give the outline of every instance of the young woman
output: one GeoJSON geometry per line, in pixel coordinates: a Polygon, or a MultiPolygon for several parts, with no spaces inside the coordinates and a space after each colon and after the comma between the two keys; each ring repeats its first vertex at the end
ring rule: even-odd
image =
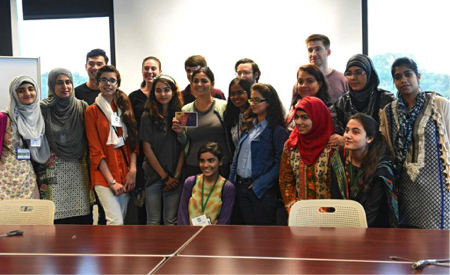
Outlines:
{"type": "Polygon", "coordinates": [[[369,227],[395,227],[397,223],[396,215],[399,211],[390,211],[390,209],[397,209],[397,205],[392,162],[385,156],[386,150],[386,141],[379,131],[377,122],[369,115],[362,113],[357,113],[351,117],[346,127],[344,135],[345,143],[345,147],[340,156],[336,155],[332,156],[332,170],[331,197],[334,199],[349,199],[357,201],[363,206],[366,213],[367,222],[369,227]]]}
{"type": "Polygon", "coordinates": [[[171,130],[172,124],[172,119],[175,115],[175,112],[180,112],[182,105],[182,99],[177,85],[174,79],[168,75],[160,74],[154,80],[149,99],[146,106],[147,109],[142,117],[139,135],[146,158],[144,162],[146,202],[147,221],[147,225],[160,225],[162,217],[165,225],[175,225],[177,221],[177,214],[178,206],[182,189],[182,184],[179,184],[184,157],[184,149],[179,142],[175,133],[171,130]]]}
{"type": "Polygon", "coordinates": [[[84,112],[88,106],[86,102],[76,99],[74,95],[72,72],[62,68],[50,70],[48,77],[48,98],[41,101],[41,109],[45,122],[45,131],[47,140],[51,150],[50,158],[46,163],[38,166],[37,172],[41,198],[54,201],[56,207],[55,214],[55,223],[81,224],[92,224],[90,205],[89,173],[87,161],[87,144],[84,121],[84,112]]]}
{"type": "Polygon", "coordinates": [[[344,140],[342,136],[345,131],[345,126],[348,122],[351,116],[359,112],[367,114],[374,118],[378,123],[379,119],[378,112],[394,99],[393,93],[378,88],[380,81],[377,73],[371,59],[367,55],[359,54],[353,56],[348,60],[345,73],[349,86],[349,91],[338,99],[336,103],[332,105],[330,109],[333,119],[333,123],[336,134],[330,137],[330,144],[344,146],[344,140]]]}
{"type": "Polygon", "coordinates": [[[251,89],[250,108],[245,114],[246,120],[244,126],[244,131],[238,144],[234,158],[230,175],[230,180],[236,185],[237,191],[237,198],[244,223],[250,225],[274,225],[276,222],[276,217],[277,201],[280,196],[278,182],[281,155],[284,143],[288,137],[288,133],[284,123],[284,111],[276,91],[271,85],[267,84],[258,83],[253,85],[251,89]]]}
{"type": "Polygon", "coordinates": [[[172,128],[177,134],[180,142],[186,149],[187,154],[185,158],[184,173],[186,177],[201,173],[196,155],[201,145],[212,141],[217,142],[224,154],[223,164],[221,168],[220,174],[225,177],[229,176],[231,157],[231,151],[230,144],[225,125],[223,119],[223,115],[227,105],[226,101],[211,97],[211,93],[214,87],[214,75],[209,67],[203,67],[192,74],[191,90],[197,99],[193,102],[182,107],[183,112],[198,112],[198,127],[192,128],[183,128],[178,120],[174,117],[172,128]]]}
{"type": "Polygon", "coordinates": [[[244,118],[244,113],[248,110],[249,106],[248,100],[251,96],[250,92],[251,84],[243,78],[234,78],[230,83],[229,88],[228,101],[226,109],[224,115],[224,121],[227,128],[227,132],[229,135],[229,137],[232,141],[232,152],[234,152],[237,145],[239,141],[241,134],[241,128],[244,118]]]}
{"type": "MultiPolygon", "coordinates": [[[[141,84],[141,88],[130,93],[128,97],[131,103],[137,125],[136,129],[140,130],[140,124],[142,116],[145,110],[145,106],[149,97],[155,79],[161,72],[161,63],[159,59],[153,56],[149,56],[144,59],[142,63],[142,74],[143,80],[141,84]]],[[[144,173],[142,166],[145,156],[141,142],[139,145],[139,153],[137,157],[137,161],[136,168],[137,166],[136,179],[136,188],[133,193],[136,202],[139,224],[147,224],[145,207],[144,206],[144,200],[138,199],[143,197],[141,193],[145,191],[144,173]]]]}
{"type": "Polygon", "coordinates": [[[124,92],[119,89],[121,81],[120,74],[114,66],[103,66],[97,73],[96,79],[101,92],[93,104],[86,111],[86,131],[89,142],[90,154],[91,188],[94,188],[105,211],[107,223],[109,225],[121,225],[126,215],[129,198],[128,192],[134,189],[136,177],[137,138],[136,123],[131,104],[124,92]]]}
{"type": "Polygon", "coordinates": [[[385,107],[380,114],[380,129],[387,140],[394,157],[396,168],[396,179],[399,189],[399,222],[401,227],[413,227],[435,229],[450,229],[450,155],[449,151],[450,127],[450,101],[431,92],[422,92],[419,86],[421,79],[416,63],[408,58],[399,58],[393,62],[391,73],[398,92],[398,99],[385,107]]]}
{"type": "Polygon", "coordinates": [[[330,97],[328,91],[328,84],[324,75],[319,67],[315,65],[308,64],[300,67],[297,73],[297,93],[293,94],[293,96],[289,113],[286,119],[286,124],[290,132],[295,128],[296,124],[294,120],[294,116],[296,115],[295,107],[299,100],[307,96],[320,98],[327,107],[331,105],[330,97]]]}
{"type": "Polygon", "coordinates": [[[45,163],[48,159],[50,155],[50,149],[45,134],[45,124],[44,119],[41,113],[39,102],[39,90],[38,86],[34,80],[27,76],[18,76],[12,80],[9,87],[10,99],[8,109],[4,112],[0,112],[0,145],[0,200],[11,199],[39,199],[39,192],[37,184],[36,177],[31,160],[40,163],[45,163]],[[19,151],[29,154],[27,157],[18,157],[19,151]]]}
{"type": "Polygon", "coordinates": [[[284,146],[283,153],[281,159],[279,182],[281,194],[287,211],[289,212],[293,204],[299,200],[318,199],[330,199],[330,156],[337,152],[327,145],[329,137],[334,133],[330,113],[326,105],[319,98],[306,96],[296,106],[294,119],[296,126],[284,146]]]}
{"type": "Polygon", "coordinates": [[[203,145],[199,148],[198,155],[199,164],[202,174],[187,178],[184,184],[178,212],[178,225],[193,225],[192,220],[200,217],[204,214],[211,224],[217,224],[219,225],[230,224],[231,216],[234,200],[234,187],[231,182],[219,175],[219,168],[223,163],[223,155],[222,151],[217,143],[211,142],[203,145]]]}

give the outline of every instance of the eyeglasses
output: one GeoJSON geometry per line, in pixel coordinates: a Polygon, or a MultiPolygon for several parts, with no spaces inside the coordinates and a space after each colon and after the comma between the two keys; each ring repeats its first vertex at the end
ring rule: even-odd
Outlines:
{"type": "Polygon", "coordinates": [[[104,85],[108,83],[108,82],[112,84],[110,85],[114,85],[118,83],[118,81],[117,80],[113,78],[109,79],[105,78],[100,78],[99,81],[99,83],[104,85]]]}
{"type": "Polygon", "coordinates": [[[361,76],[366,74],[367,73],[363,70],[357,70],[354,72],[348,71],[344,73],[344,76],[348,78],[351,78],[353,76],[357,76],[355,77],[361,76]]]}
{"type": "Polygon", "coordinates": [[[240,71],[236,72],[237,77],[238,76],[243,76],[241,75],[248,76],[252,74],[252,72],[250,71],[240,71]]]}
{"type": "Polygon", "coordinates": [[[258,104],[262,102],[266,102],[267,101],[266,99],[254,98],[250,98],[249,100],[248,98],[248,103],[250,103],[251,105],[252,102],[256,104],[258,104]]]}
{"type": "Polygon", "coordinates": [[[229,97],[241,96],[242,95],[247,92],[243,91],[245,90],[241,90],[236,92],[231,92],[229,93],[229,97]]]}

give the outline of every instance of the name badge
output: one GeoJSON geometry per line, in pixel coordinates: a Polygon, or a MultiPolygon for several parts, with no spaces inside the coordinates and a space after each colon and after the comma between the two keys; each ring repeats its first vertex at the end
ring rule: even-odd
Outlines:
{"type": "Polygon", "coordinates": [[[124,139],[123,137],[119,137],[119,143],[113,147],[116,148],[114,149],[119,148],[125,145],[124,139]]]}
{"type": "Polygon", "coordinates": [[[111,122],[112,126],[118,127],[122,127],[122,122],[120,118],[120,117],[115,114],[111,114],[111,122]]]}
{"type": "Polygon", "coordinates": [[[17,148],[17,149],[16,153],[17,152],[16,156],[17,154],[17,159],[20,160],[29,160],[31,159],[30,150],[25,148],[17,148]]]}
{"type": "Polygon", "coordinates": [[[40,138],[32,139],[30,140],[31,146],[32,147],[41,147],[41,138],[39,137],[40,138]]]}
{"type": "Polygon", "coordinates": [[[210,225],[212,224],[210,218],[207,218],[206,215],[202,215],[195,218],[191,219],[193,225],[196,226],[203,226],[210,225]]]}

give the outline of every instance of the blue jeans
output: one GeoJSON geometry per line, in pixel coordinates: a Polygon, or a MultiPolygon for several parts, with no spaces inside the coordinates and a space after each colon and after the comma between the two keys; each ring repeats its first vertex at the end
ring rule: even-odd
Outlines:
{"type": "Polygon", "coordinates": [[[175,225],[177,221],[177,215],[180,198],[183,184],[180,180],[180,182],[175,189],[168,191],[162,191],[166,185],[162,181],[158,181],[145,189],[146,194],[145,203],[146,210],[147,214],[147,225],[161,225],[161,213],[163,217],[164,225],[175,225]]]}

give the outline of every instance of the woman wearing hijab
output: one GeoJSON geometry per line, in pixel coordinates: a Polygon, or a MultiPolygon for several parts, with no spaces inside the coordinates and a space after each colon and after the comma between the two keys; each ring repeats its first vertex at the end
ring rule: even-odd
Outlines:
{"type": "Polygon", "coordinates": [[[45,134],[51,150],[50,158],[46,163],[38,167],[38,177],[41,199],[52,200],[55,204],[55,224],[92,224],[92,218],[90,212],[89,182],[87,160],[87,142],[84,124],[84,112],[88,105],[84,101],[76,99],[74,94],[72,73],[66,69],[58,68],[52,70],[48,76],[49,97],[41,102],[41,109],[45,122],[45,134]]]}
{"type": "Polygon", "coordinates": [[[378,112],[395,99],[393,94],[389,92],[378,88],[380,81],[372,61],[368,56],[361,54],[356,54],[349,59],[346,68],[345,75],[349,84],[349,91],[338,99],[339,100],[330,107],[330,111],[333,118],[333,124],[336,134],[331,136],[329,143],[335,146],[337,145],[344,146],[344,142],[343,135],[345,131],[345,127],[350,119],[351,116],[359,112],[369,115],[377,122],[379,122],[378,112]]]}
{"type": "Polygon", "coordinates": [[[31,160],[40,163],[45,163],[48,159],[50,155],[50,151],[45,134],[45,126],[44,119],[41,113],[38,97],[39,97],[39,87],[33,79],[27,76],[18,76],[12,80],[9,86],[10,98],[8,109],[0,114],[0,138],[2,146],[0,150],[0,200],[11,199],[39,199],[39,191],[37,187],[36,177],[31,160]]]}
{"type": "Polygon", "coordinates": [[[307,96],[300,100],[295,108],[295,115],[294,120],[296,125],[289,138],[285,143],[281,159],[279,182],[281,194],[286,208],[288,212],[294,203],[301,200],[318,199],[330,199],[330,156],[337,152],[327,144],[329,138],[334,132],[331,117],[328,109],[321,99],[307,96]]]}

